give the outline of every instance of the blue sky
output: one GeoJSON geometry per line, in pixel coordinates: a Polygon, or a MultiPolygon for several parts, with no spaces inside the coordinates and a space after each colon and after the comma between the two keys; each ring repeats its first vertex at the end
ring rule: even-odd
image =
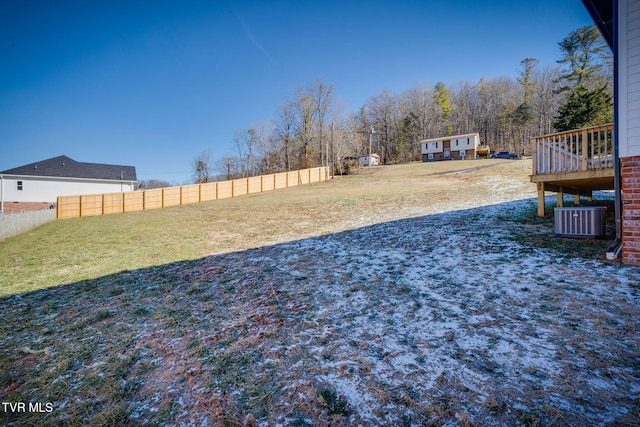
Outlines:
{"type": "Polygon", "coordinates": [[[64,154],[78,161],[136,166],[139,179],[155,178],[182,184],[192,179],[191,162],[203,149],[211,149],[214,158],[232,154],[234,132],[273,118],[277,108],[297,86],[308,86],[319,78],[335,87],[336,93],[354,112],[371,97],[387,89],[397,94],[417,84],[476,82],[485,77],[516,76],[522,59],[535,56],[543,67],[560,59],[558,44],[571,30],[592,23],[580,0],[501,1],[378,1],[332,0],[320,2],[302,1],[92,1],[0,1],[0,171],[64,154]]]}

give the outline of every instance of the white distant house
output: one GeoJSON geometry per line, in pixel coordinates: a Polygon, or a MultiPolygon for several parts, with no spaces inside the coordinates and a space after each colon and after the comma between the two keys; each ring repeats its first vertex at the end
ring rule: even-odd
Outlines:
{"type": "Polygon", "coordinates": [[[361,166],[378,166],[380,163],[380,157],[378,154],[372,153],[374,154],[359,157],[358,160],[361,166]]]}
{"type": "Polygon", "coordinates": [[[424,162],[447,160],[456,160],[475,159],[477,148],[480,144],[479,133],[471,133],[462,135],[448,136],[439,138],[427,139],[420,141],[421,147],[422,158],[424,162]]]}
{"type": "Polygon", "coordinates": [[[0,206],[3,213],[8,204],[55,203],[58,196],[109,193],[135,191],[137,179],[135,167],[92,163],[78,162],[64,155],[53,158],[10,169],[0,172],[0,206]]]}

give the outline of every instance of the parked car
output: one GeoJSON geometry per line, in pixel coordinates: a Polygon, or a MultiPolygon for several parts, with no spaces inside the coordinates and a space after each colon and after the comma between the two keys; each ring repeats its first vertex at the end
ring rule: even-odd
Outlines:
{"type": "Polygon", "coordinates": [[[518,159],[519,155],[515,153],[511,153],[507,151],[503,151],[498,153],[493,154],[490,156],[491,158],[504,159],[518,159]]]}

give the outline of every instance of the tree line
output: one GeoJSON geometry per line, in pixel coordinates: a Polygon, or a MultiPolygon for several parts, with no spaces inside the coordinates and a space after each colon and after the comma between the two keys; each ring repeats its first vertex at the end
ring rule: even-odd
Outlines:
{"type": "Polygon", "coordinates": [[[237,178],[319,166],[332,166],[337,175],[345,172],[343,159],[368,155],[371,151],[379,155],[381,163],[390,164],[421,160],[420,140],[445,136],[478,132],[482,143],[497,151],[506,150],[525,155],[531,154],[530,139],[534,136],[611,122],[613,118],[612,73],[612,56],[596,26],[585,26],[571,32],[559,44],[562,56],[557,64],[542,66],[537,58],[526,58],[520,61],[517,78],[499,77],[449,85],[439,82],[432,86],[416,85],[400,93],[385,90],[369,99],[356,111],[349,111],[337,95],[335,87],[318,79],[313,84],[295,89],[278,107],[272,120],[238,130],[233,139],[235,154],[215,159],[207,149],[193,160],[194,182],[237,178]]]}

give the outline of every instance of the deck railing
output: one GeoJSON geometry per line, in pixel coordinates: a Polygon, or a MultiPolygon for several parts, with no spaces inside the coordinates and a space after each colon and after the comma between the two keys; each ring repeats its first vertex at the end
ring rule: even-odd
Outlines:
{"type": "Polygon", "coordinates": [[[593,127],[541,136],[533,138],[533,175],[586,171],[591,170],[613,168],[614,162],[613,124],[607,124],[593,127]]]}

